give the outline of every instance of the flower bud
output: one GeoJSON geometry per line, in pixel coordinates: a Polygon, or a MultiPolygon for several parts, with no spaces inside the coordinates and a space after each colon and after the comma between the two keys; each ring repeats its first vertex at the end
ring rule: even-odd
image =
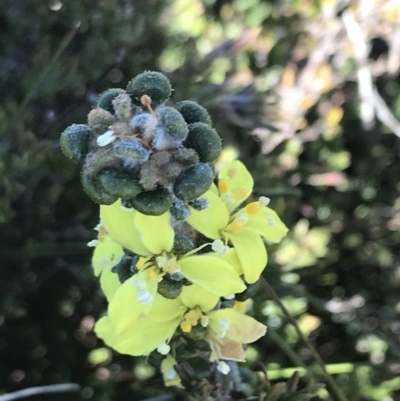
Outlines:
{"type": "Polygon", "coordinates": [[[92,132],[96,134],[101,134],[107,131],[111,125],[115,122],[115,117],[109,112],[101,108],[95,108],[90,111],[88,115],[88,124],[92,132]]]}
{"type": "Polygon", "coordinates": [[[211,119],[209,114],[207,110],[196,102],[187,100],[176,103],[175,107],[182,115],[187,124],[199,122],[206,124],[211,125],[211,119]]]}
{"type": "Polygon", "coordinates": [[[172,250],[173,253],[179,255],[183,255],[187,253],[195,248],[194,242],[186,235],[178,231],[176,232],[175,233],[174,242],[172,250]]]}
{"type": "Polygon", "coordinates": [[[173,280],[168,276],[170,275],[165,275],[161,281],[158,284],[157,290],[159,294],[166,298],[170,299],[174,299],[178,297],[180,294],[182,290],[183,282],[181,281],[177,281],[173,280]]]}
{"type": "Polygon", "coordinates": [[[219,156],[221,152],[222,145],[221,140],[219,136],[215,130],[208,125],[200,122],[196,122],[198,123],[189,124],[189,133],[187,138],[184,143],[184,146],[194,149],[198,153],[200,161],[205,163],[208,162],[210,163],[215,161],[219,156]]]}
{"type": "Polygon", "coordinates": [[[158,72],[148,71],[138,75],[129,82],[126,91],[131,97],[134,104],[142,106],[141,99],[142,95],[148,95],[151,99],[151,106],[154,108],[167,101],[171,94],[171,85],[168,79],[162,74],[158,72]]]}
{"type": "Polygon", "coordinates": [[[153,191],[146,191],[141,193],[133,198],[125,199],[123,203],[124,207],[133,208],[144,214],[149,215],[157,216],[162,214],[168,211],[172,205],[173,199],[172,195],[167,189],[163,188],[159,188],[153,191]]]}
{"type": "Polygon", "coordinates": [[[89,175],[88,173],[82,172],[81,177],[82,185],[85,191],[92,200],[96,203],[106,205],[110,205],[117,201],[118,197],[114,195],[107,193],[109,192],[104,191],[96,176],[89,175]]]}
{"type": "Polygon", "coordinates": [[[184,202],[183,202],[177,198],[175,198],[171,207],[170,211],[172,216],[178,221],[187,219],[190,215],[190,211],[188,207],[186,206],[184,202]]]}
{"type": "Polygon", "coordinates": [[[200,211],[205,209],[208,207],[208,203],[207,199],[203,197],[198,197],[200,198],[197,198],[188,202],[188,205],[194,209],[198,211],[200,211]]]}
{"type": "Polygon", "coordinates": [[[118,198],[132,198],[141,193],[143,189],[139,182],[138,178],[137,178],[130,172],[113,168],[105,169],[101,171],[98,177],[99,183],[106,192],[118,198]]]}
{"type": "Polygon", "coordinates": [[[131,139],[121,139],[115,142],[113,146],[114,155],[119,158],[123,160],[127,164],[133,166],[141,162],[145,162],[149,157],[150,151],[143,146],[138,140],[133,138],[131,139]]]}
{"type": "Polygon", "coordinates": [[[125,94],[125,90],[118,88],[111,88],[100,94],[97,100],[96,107],[104,109],[113,114],[115,113],[114,107],[112,101],[113,103],[114,98],[121,94],[125,94]]]}
{"type": "Polygon", "coordinates": [[[123,121],[126,120],[131,117],[132,109],[131,111],[132,107],[131,99],[129,95],[125,93],[121,93],[112,100],[112,104],[115,111],[115,114],[118,119],[123,121]]]}
{"type": "Polygon", "coordinates": [[[84,124],[74,124],[65,129],[65,130],[61,135],[60,142],[61,148],[65,155],[69,158],[76,163],[83,162],[88,151],[90,130],[89,126],[84,124]]]}
{"type": "Polygon", "coordinates": [[[125,255],[123,255],[118,263],[111,268],[112,272],[118,274],[118,277],[121,284],[123,283],[139,271],[136,268],[136,264],[139,257],[137,256],[132,258],[132,257],[125,255]]]}
{"type": "Polygon", "coordinates": [[[197,198],[207,191],[212,183],[214,176],[213,172],[211,168],[208,164],[198,163],[188,168],[181,173],[177,178],[174,184],[174,192],[176,196],[180,199],[184,201],[188,201],[193,200],[197,198]]]}
{"type": "Polygon", "coordinates": [[[193,326],[192,331],[191,329],[190,333],[184,334],[194,340],[203,340],[207,338],[208,334],[208,328],[206,327],[204,327],[200,324],[196,324],[198,325],[193,326]]]}
{"type": "Polygon", "coordinates": [[[166,135],[174,141],[179,143],[185,140],[188,134],[188,127],[182,115],[175,109],[171,107],[162,107],[157,109],[157,116],[158,122],[162,127],[165,135],[166,135]]]}

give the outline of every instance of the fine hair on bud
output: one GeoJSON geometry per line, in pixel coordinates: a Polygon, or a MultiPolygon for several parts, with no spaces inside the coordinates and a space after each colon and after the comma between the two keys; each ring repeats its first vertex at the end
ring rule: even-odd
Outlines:
{"type": "Polygon", "coordinates": [[[102,134],[108,130],[111,125],[115,122],[115,117],[108,111],[104,109],[100,108],[95,108],[90,111],[88,115],[88,124],[93,133],[98,135],[102,134]]]}
{"type": "Polygon", "coordinates": [[[171,279],[170,275],[168,274],[167,273],[159,283],[157,289],[158,293],[164,297],[170,299],[174,299],[178,297],[181,293],[182,291],[183,283],[182,281],[178,281],[171,279]]]}
{"type": "Polygon", "coordinates": [[[140,163],[143,163],[149,158],[150,152],[149,150],[145,148],[143,144],[137,140],[133,138],[132,139],[122,139],[114,142],[113,147],[114,155],[119,158],[123,161],[125,165],[134,167],[140,163]]]}
{"type": "Polygon", "coordinates": [[[211,168],[208,164],[198,163],[188,168],[179,175],[174,184],[174,192],[176,196],[180,199],[184,201],[188,201],[193,200],[197,198],[207,191],[211,185],[214,178],[214,174],[211,168]]]}
{"type": "Polygon", "coordinates": [[[102,205],[110,205],[117,201],[118,197],[107,192],[103,190],[101,185],[98,180],[98,177],[87,174],[89,173],[82,172],[81,176],[81,180],[83,188],[90,198],[96,203],[102,205]]]}
{"type": "Polygon", "coordinates": [[[177,198],[176,199],[175,197],[170,210],[172,216],[177,220],[183,220],[187,219],[190,215],[190,211],[188,207],[186,206],[184,202],[177,198]]]}
{"type": "Polygon", "coordinates": [[[188,134],[188,127],[181,113],[175,109],[171,107],[161,107],[157,109],[156,117],[157,115],[158,122],[161,126],[165,135],[178,144],[185,140],[188,134]]]}
{"type": "Polygon", "coordinates": [[[198,211],[200,211],[205,209],[208,207],[208,203],[207,199],[203,197],[199,197],[199,198],[189,201],[188,204],[189,206],[198,211]]]}
{"type": "Polygon", "coordinates": [[[133,208],[142,213],[147,215],[151,215],[156,216],[161,215],[169,210],[172,205],[173,197],[169,190],[160,187],[153,191],[145,191],[141,193],[135,197],[125,200],[124,205],[127,207],[133,208]]]}
{"type": "Polygon", "coordinates": [[[206,124],[211,125],[211,119],[209,114],[207,110],[196,102],[187,100],[176,103],[175,107],[181,114],[188,125],[189,124],[199,122],[206,124]]]}
{"type": "Polygon", "coordinates": [[[171,85],[167,77],[158,72],[148,71],[138,75],[128,83],[126,91],[131,97],[134,104],[141,106],[143,106],[141,100],[142,96],[147,94],[151,99],[151,106],[154,108],[164,103],[169,99],[172,90],[171,85]]]}
{"type": "Polygon", "coordinates": [[[90,129],[88,125],[82,124],[74,124],[63,130],[65,131],[61,134],[60,143],[61,148],[65,155],[73,161],[73,162],[78,163],[83,162],[88,152],[90,133],[90,129]]]}
{"type": "Polygon", "coordinates": [[[112,100],[112,104],[115,112],[115,115],[118,119],[123,121],[128,119],[131,116],[132,112],[132,104],[131,99],[129,95],[125,93],[121,93],[112,100]]]}
{"type": "Polygon", "coordinates": [[[137,195],[142,192],[143,188],[139,183],[139,179],[133,175],[131,171],[125,171],[118,169],[114,168],[111,168],[101,171],[98,176],[98,179],[104,191],[119,198],[131,198],[137,195]]]}
{"type": "Polygon", "coordinates": [[[188,136],[183,145],[194,150],[198,153],[200,161],[204,163],[211,163],[217,160],[221,152],[222,146],[221,140],[219,136],[215,130],[208,125],[201,122],[197,122],[188,125],[189,131],[188,136]]]}
{"type": "Polygon", "coordinates": [[[120,88],[112,88],[107,90],[100,94],[98,98],[96,103],[96,107],[104,109],[113,114],[115,113],[114,107],[112,101],[113,103],[114,98],[121,94],[125,93],[125,90],[124,90],[120,88]]]}

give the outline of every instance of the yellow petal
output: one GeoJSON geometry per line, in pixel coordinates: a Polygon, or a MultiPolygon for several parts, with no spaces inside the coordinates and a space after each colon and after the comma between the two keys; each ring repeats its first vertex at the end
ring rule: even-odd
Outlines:
{"type": "Polygon", "coordinates": [[[253,215],[250,215],[247,222],[245,227],[250,230],[264,237],[266,241],[273,243],[279,243],[286,234],[288,230],[275,211],[267,207],[262,207],[259,212],[253,215]]]}
{"type": "Polygon", "coordinates": [[[146,355],[155,350],[162,343],[169,340],[172,337],[180,323],[181,319],[177,318],[164,322],[156,322],[146,316],[136,324],[123,332],[116,336],[114,348],[121,353],[136,356],[146,355]]]}
{"type": "Polygon", "coordinates": [[[216,350],[218,358],[229,360],[241,361],[245,361],[245,353],[241,344],[233,340],[226,338],[214,342],[214,347],[216,350]]]}
{"type": "Polygon", "coordinates": [[[254,182],[251,175],[243,163],[237,160],[223,164],[219,173],[218,178],[226,184],[228,192],[225,195],[221,193],[221,197],[231,212],[233,210],[249,197],[253,189],[254,182]]]}
{"type": "Polygon", "coordinates": [[[168,299],[164,297],[157,293],[155,296],[154,304],[148,316],[153,320],[157,322],[163,322],[174,319],[182,315],[186,312],[187,308],[179,297],[175,299],[168,299]]]}
{"type": "Polygon", "coordinates": [[[167,355],[167,357],[162,361],[161,366],[161,370],[163,377],[165,386],[177,386],[183,388],[182,383],[181,385],[181,380],[174,368],[174,365],[178,362],[171,355],[167,355]]]}
{"type": "Polygon", "coordinates": [[[239,234],[227,233],[226,236],[232,243],[236,251],[243,269],[245,281],[250,284],[256,282],[259,278],[267,263],[267,252],[263,241],[259,235],[244,228],[239,234]]]}
{"type": "Polygon", "coordinates": [[[180,298],[187,308],[194,309],[192,308],[199,307],[203,312],[207,312],[215,307],[219,300],[219,296],[212,293],[206,290],[202,287],[196,284],[191,285],[183,287],[182,292],[179,298],[180,298]]]}
{"type": "Polygon", "coordinates": [[[244,291],[246,287],[231,265],[213,254],[204,254],[206,255],[192,256],[179,260],[182,275],[187,278],[195,284],[197,284],[210,292],[219,296],[225,296],[244,291]]]}
{"type": "Polygon", "coordinates": [[[234,248],[230,248],[228,252],[224,255],[222,256],[218,256],[230,264],[234,269],[239,276],[243,274],[243,271],[242,266],[239,259],[236,251],[234,248]]]}
{"type": "Polygon", "coordinates": [[[255,341],[265,335],[266,331],[266,326],[251,317],[241,313],[231,308],[227,308],[210,312],[208,315],[210,319],[209,325],[212,330],[217,333],[218,331],[218,321],[221,319],[225,319],[229,320],[230,326],[226,334],[225,338],[241,344],[247,344],[255,341]]]}
{"type": "Polygon", "coordinates": [[[213,183],[212,183],[209,190],[210,191],[217,195],[218,196],[219,196],[219,192],[217,186],[213,183]]]}
{"type": "Polygon", "coordinates": [[[120,280],[119,282],[118,274],[112,272],[110,267],[109,269],[105,269],[101,275],[100,279],[100,283],[102,290],[105,295],[108,302],[112,302],[111,301],[114,295],[117,290],[121,285],[120,280]]]}
{"type": "Polygon", "coordinates": [[[115,341],[115,336],[111,322],[108,316],[104,316],[97,321],[95,325],[94,330],[97,336],[105,342],[105,344],[111,347],[114,347],[115,341]]]}
{"type": "Polygon", "coordinates": [[[132,209],[123,208],[119,199],[118,201],[111,205],[101,205],[100,210],[100,215],[101,221],[110,236],[123,247],[128,249],[133,252],[143,256],[147,256],[151,254],[141,241],[139,231],[135,228],[134,219],[136,211],[132,209]]]}
{"type": "Polygon", "coordinates": [[[112,240],[112,238],[108,236],[103,236],[96,246],[92,258],[92,263],[95,275],[98,276],[104,270],[110,270],[120,259],[124,253],[123,248],[119,244],[112,240]]]}
{"type": "Polygon", "coordinates": [[[186,221],[198,231],[207,237],[213,239],[221,238],[220,231],[225,228],[229,221],[229,213],[224,203],[217,194],[209,190],[202,196],[208,200],[208,207],[200,212],[191,208],[191,214],[186,221]]]}
{"type": "Polygon", "coordinates": [[[174,240],[174,231],[170,224],[170,213],[168,212],[158,216],[151,216],[136,212],[134,219],[134,224],[140,235],[141,243],[153,254],[160,254],[164,251],[170,251],[172,248],[174,240]]]}
{"type": "Polygon", "coordinates": [[[115,293],[108,307],[108,314],[113,325],[116,335],[132,326],[141,318],[148,314],[152,307],[157,289],[157,281],[148,279],[147,271],[144,270],[133,276],[122,284],[115,293]],[[140,302],[141,291],[143,293],[147,292],[147,303],[140,302]]]}

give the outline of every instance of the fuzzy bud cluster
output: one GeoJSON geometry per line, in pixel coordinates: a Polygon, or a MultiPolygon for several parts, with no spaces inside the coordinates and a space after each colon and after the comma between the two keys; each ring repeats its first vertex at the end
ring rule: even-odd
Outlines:
{"type": "Polygon", "coordinates": [[[130,81],[126,89],[109,89],[100,95],[95,106],[88,115],[87,124],[73,124],[62,133],[60,141],[62,150],[73,161],[82,165],[82,185],[93,201],[102,205],[111,205],[120,198],[124,207],[134,209],[144,214],[157,216],[169,211],[178,220],[186,219],[190,214],[189,206],[199,211],[208,206],[202,195],[207,191],[214,179],[212,164],[218,158],[221,151],[221,141],[216,131],[212,128],[209,114],[203,107],[192,101],[182,101],[173,106],[167,106],[172,90],[169,80],[162,73],[149,71],[140,74],[130,81]]]}

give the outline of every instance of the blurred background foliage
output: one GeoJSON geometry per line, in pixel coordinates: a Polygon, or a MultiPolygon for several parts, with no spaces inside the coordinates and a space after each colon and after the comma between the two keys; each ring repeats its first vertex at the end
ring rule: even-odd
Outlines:
{"type": "MultiPolygon", "coordinates": [[[[60,394],[58,400],[139,400],[165,393],[158,373],[143,360],[119,355],[107,350],[91,331],[96,318],[104,311],[105,303],[90,267],[91,250],[85,244],[94,238],[99,208],[88,199],[81,188],[78,169],[60,153],[59,134],[72,122],[83,123],[98,94],[109,87],[124,87],[133,76],[147,69],[162,71],[169,76],[175,89],[172,100],[194,99],[209,109],[226,148],[222,157],[240,156],[255,176],[255,196],[267,195],[291,231],[281,244],[271,248],[269,265],[264,275],[313,342],[350,401],[400,400],[400,141],[400,6],[396,0],[149,0],[145,1],[111,0],[0,0],[0,240],[0,394],[38,385],[77,381],[82,387],[80,394],[60,394]]],[[[313,388],[314,399],[331,400],[327,390],[311,384],[311,376],[322,382],[309,352],[275,304],[261,287],[256,296],[252,313],[270,327],[266,337],[248,349],[248,362],[241,367],[244,393],[258,387],[250,373],[261,362],[267,369],[270,387],[289,378],[297,367],[301,373],[300,388],[313,388]]],[[[169,399],[183,399],[183,395],[168,389],[169,399]]],[[[51,399],[48,395],[30,399],[34,400],[51,399]]]]}

